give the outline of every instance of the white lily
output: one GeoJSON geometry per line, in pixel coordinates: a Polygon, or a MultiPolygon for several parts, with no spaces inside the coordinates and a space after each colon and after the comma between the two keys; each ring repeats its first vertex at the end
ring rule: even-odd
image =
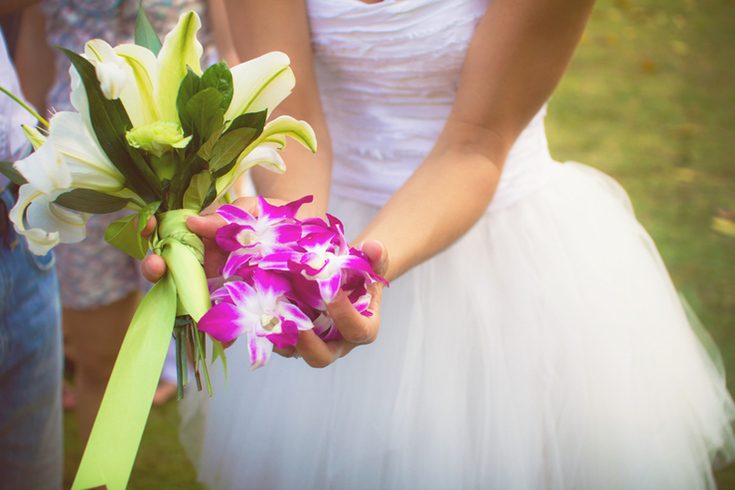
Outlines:
{"type": "Polygon", "coordinates": [[[266,124],[261,135],[240,154],[233,169],[217,181],[217,197],[221,197],[231,189],[234,184],[246,171],[255,166],[259,165],[278,173],[286,172],[286,166],[279,153],[286,145],[286,135],[292,137],[311,150],[316,152],[316,138],[312,128],[306,122],[296,120],[289,116],[281,116],[266,124]]]}
{"type": "MultiPolygon", "coordinates": [[[[83,188],[95,190],[108,194],[113,194],[124,189],[125,179],[109,159],[99,145],[95,136],[84,123],[81,114],[70,112],[59,112],[53,116],[50,122],[49,135],[41,147],[24,159],[16,162],[14,166],[34,188],[48,195],[58,190],[69,190],[73,188],[83,188]]],[[[35,138],[43,138],[38,132],[35,138]]]]}
{"type": "Polygon", "coordinates": [[[75,243],[84,239],[86,235],[86,223],[91,215],[87,213],[75,213],[52,203],[63,191],[56,191],[49,195],[40,191],[28,183],[20,187],[18,201],[9,214],[11,220],[17,233],[26,237],[30,251],[37,255],[45,255],[55,246],[61,242],[66,243],[75,243]],[[24,215],[31,228],[25,228],[24,215]]]}
{"type": "MultiPolygon", "coordinates": [[[[120,93],[120,99],[133,124],[129,141],[137,147],[145,149],[155,145],[157,156],[165,149],[182,147],[188,142],[180,131],[180,122],[176,106],[179,88],[187,72],[187,65],[197,76],[202,74],[199,60],[203,49],[195,37],[201,23],[196,13],[190,12],[181,16],[178,24],[166,37],[157,57],[149,50],[140,46],[125,44],[113,48],[100,39],[89,41],[85,47],[85,56],[96,63],[110,63],[116,66],[124,59],[128,81],[120,93]],[[178,125],[180,137],[157,138],[155,142],[140,141],[138,135],[159,134],[161,122],[178,125]]],[[[266,110],[268,114],[290,94],[295,84],[295,80],[288,56],[280,52],[273,52],[240,64],[231,69],[233,80],[233,98],[224,116],[228,124],[241,114],[266,110]]],[[[275,171],[282,172],[286,169],[277,153],[272,151],[259,152],[252,158],[246,159],[247,155],[261,143],[277,141],[279,149],[285,144],[285,135],[291,136],[315,151],[316,143],[313,131],[306,123],[287,117],[281,117],[269,123],[260,138],[240,155],[237,166],[218,185],[218,195],[222,195],[219,189],[227,190],[244,171],[256,164],[265,165],[275,171]]],[[[77,74],[73,73],[72,100],[76,109],[88,119],[89,115],[86,94],[77,74]]]]}
{"type": "Polygon", "coordinates": [[[35,130],[30,130],[35,145],[42,143],[35,152],[24,159],[16,162],[14,166],[29,183],[22,186],[18,201],[10,213],[10,217],[18,233],[27,236],[32,252],[43,255],[59,242],[72,243],[82,240],[85,236],[85,224],[89,215],[69,211],[53,203],[60,195],[78,188],[88,189],[131,200],[130,209],[142,209],[146,203],[125,187],[125,179],[109,160],[84,122],[80,114],[69,112],[59,112],[51,119],[48,138],[35,130]],[[31,228],[26,229],[24,215],[31,228]]]}

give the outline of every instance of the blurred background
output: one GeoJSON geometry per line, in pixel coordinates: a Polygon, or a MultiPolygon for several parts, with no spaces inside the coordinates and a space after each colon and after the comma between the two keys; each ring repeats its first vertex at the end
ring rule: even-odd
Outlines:
{"type": "MultiPolygon", "coordinates": [[[[595,167],[614,177],[628,192],[639,220],[653,237],[679,291],[701,319],[722,352],[730,391],[735,394],[735,28],[735,0],[598,0],[583,39],[567,73],[550,102],[546,122],[552,157],[560,161],[578,161],[595,167]]],[[[174,399],[152,409],[129,485],[133,489],[201,489],[176,437],[179,417],[174,399]]],[[[81,454],[76,413],[71,409],[65,413],[65,488],[70,488],[81,454]]],[[[720,489],[735,489],[735,464],[717,473],[720,489]]],[[[38,15],[28,8],[26,15],[38,15]]]]}
{"type": "MultiPolygon", "coordinates": [[[[583,39],[564,79],[551,99],[546,120],[551,154],[558,161],[572,160],[589,164],[614,177],[629,192],[637,217],[655,241],[676,286],[709,331],[722,353],[730,392],[735,394],[735,28],[735,0],[598,0],[583,39]]],[[[735,489],[735,464],[717,473],[720,490],[735,489]]]]}

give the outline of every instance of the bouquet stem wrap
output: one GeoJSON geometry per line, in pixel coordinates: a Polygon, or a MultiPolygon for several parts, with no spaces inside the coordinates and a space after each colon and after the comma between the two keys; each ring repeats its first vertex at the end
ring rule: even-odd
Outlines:
{"type": "Polygon", "coordinates": [[[190,210],[176,210],[158,215],[158,231],[150,240],[152,250],[163,257],[167,264],[167,273],[143,299],[133,318],[120,350],[72,488],[78,490],[106,485],[109,490],[118,490],[126,487],[150,410],[177,315],[188,314],[197,322],[211,306],[203,266],[203,243],[186,226],[186,217],[198,214],[190,210]]]}

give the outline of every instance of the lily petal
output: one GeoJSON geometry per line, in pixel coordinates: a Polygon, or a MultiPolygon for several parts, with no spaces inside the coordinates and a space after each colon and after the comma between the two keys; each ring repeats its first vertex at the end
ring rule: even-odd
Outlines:
{"type": "Polygon", "coordinates": [[[125,179],[109,159],[99,145],[94,135],[88,131],[81,115],[73,112],[59,112],[51,119],[50,134],[49,140],[53,140],[53,144],[57,154],[61,157],[72,178],[71,187],[86,188],[108,193],[118,191],[124,187],[125,179]]]}
{"type": "Polygon", "coordinates": [[[68,189],[72,183],[72,179],[71,172],[61,156],[56,150],[52,135],[50,136],[42,146],[37,150],[24,159],[18,161],[13,164],[14,168],[20,172],[28,183],[32,185],[34,189],[45,194],[50,194],[59,189],[68,189]]]}
{"type": "Polygon", "coordinates": [[[11,220],[17,233],[26,237],[30,251],[37,255],[44,255],[60,242],[73,243],[80,241],[85,238],[86,232],[85,224],[90,215],[84,213],[76,214],[59,207],[51,202],[64,192],[58,191],[50,195],[46,195],[28,183],[20,187],[18,201],[9,214],[11,220]],[[27,230],[24,220],[27,209],[28,224],[32,227],[27,230]]]}
{"type": "Polygon", "coordinates": [[[95,72],[104,96],[108,99],[118,99],[127,81],[127,72],[123,69],[124,61],[114,51],[110,45],[101,39],[95,39],[85,43],[85,57],[93,63],[95,67],[95,72]]]}
{"type": "Polygon", "coordinates": [[[187,72],[187,66],[197,75],[201,75],[200,59],[204,50],[195,35],[202,25],[198,15],[192,11],[181,16],[175,28],[167,34],[157,58],[158,71],[158,77],[154,91],[161,120],[180,123],[176,106],[179,88],[187,72]]]}
{"type": "Polygon", "coordinates": [[[157,107],[154,96],[154,88],[157,82],[157,59],[151,51],[143,47],[129,44],[117,45],[114,50],[127,64],[129,81],[135,82],[125,87],[124,92],[121,99],[134,127],[137,126],[151,124],[159,119],[157,107]]]}
{"type": "Polygon", "coordinates": [[[295,78],[289,66],[290,60],[286,54],[279,52],[271,52],[260,57],[240,64],[231,69],[234,89],[233,98],[225,116],[225,120],[233,120],[238,116],[247,112],[256,112],[268,109],[268,115],[284,99],[290,94],[295,84],[295,78]]]}

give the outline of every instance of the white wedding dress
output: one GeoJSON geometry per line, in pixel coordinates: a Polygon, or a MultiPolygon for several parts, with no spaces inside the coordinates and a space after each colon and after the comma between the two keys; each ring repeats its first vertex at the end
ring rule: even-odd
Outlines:
{"type": "MultiPolygon", "coordinates": [[[[421,489],[470,489],[691,490],[715,487],[710,464],[722,465],[735,457],[734,406],[721,374],[693,330],[653,242],[635,219],[626,194],[612,179],[585,165],[553,162],[546,146],[542,110],[522,133],[509,156],[495,198],[482,219],[454,246],[393,282],[383,294],[380,335],[374,344],[359,348],[326,369],[311,369],[301,361],[273,356],[267,366],[251,373],[245,341],[228,348],[228,382],[216,364],[213,399],[190,388],[182,405],[182,440],[204,484],[217,489],[421,489]]],[[[467,46],[488,0],[388,0],[371,6],[356,0],[309,0],[308,6],[320,84],[334,146],[335,164],[331,212],[344,221],[348,234],[355,236],[429,152],[452,105],[467,46]]]]}

